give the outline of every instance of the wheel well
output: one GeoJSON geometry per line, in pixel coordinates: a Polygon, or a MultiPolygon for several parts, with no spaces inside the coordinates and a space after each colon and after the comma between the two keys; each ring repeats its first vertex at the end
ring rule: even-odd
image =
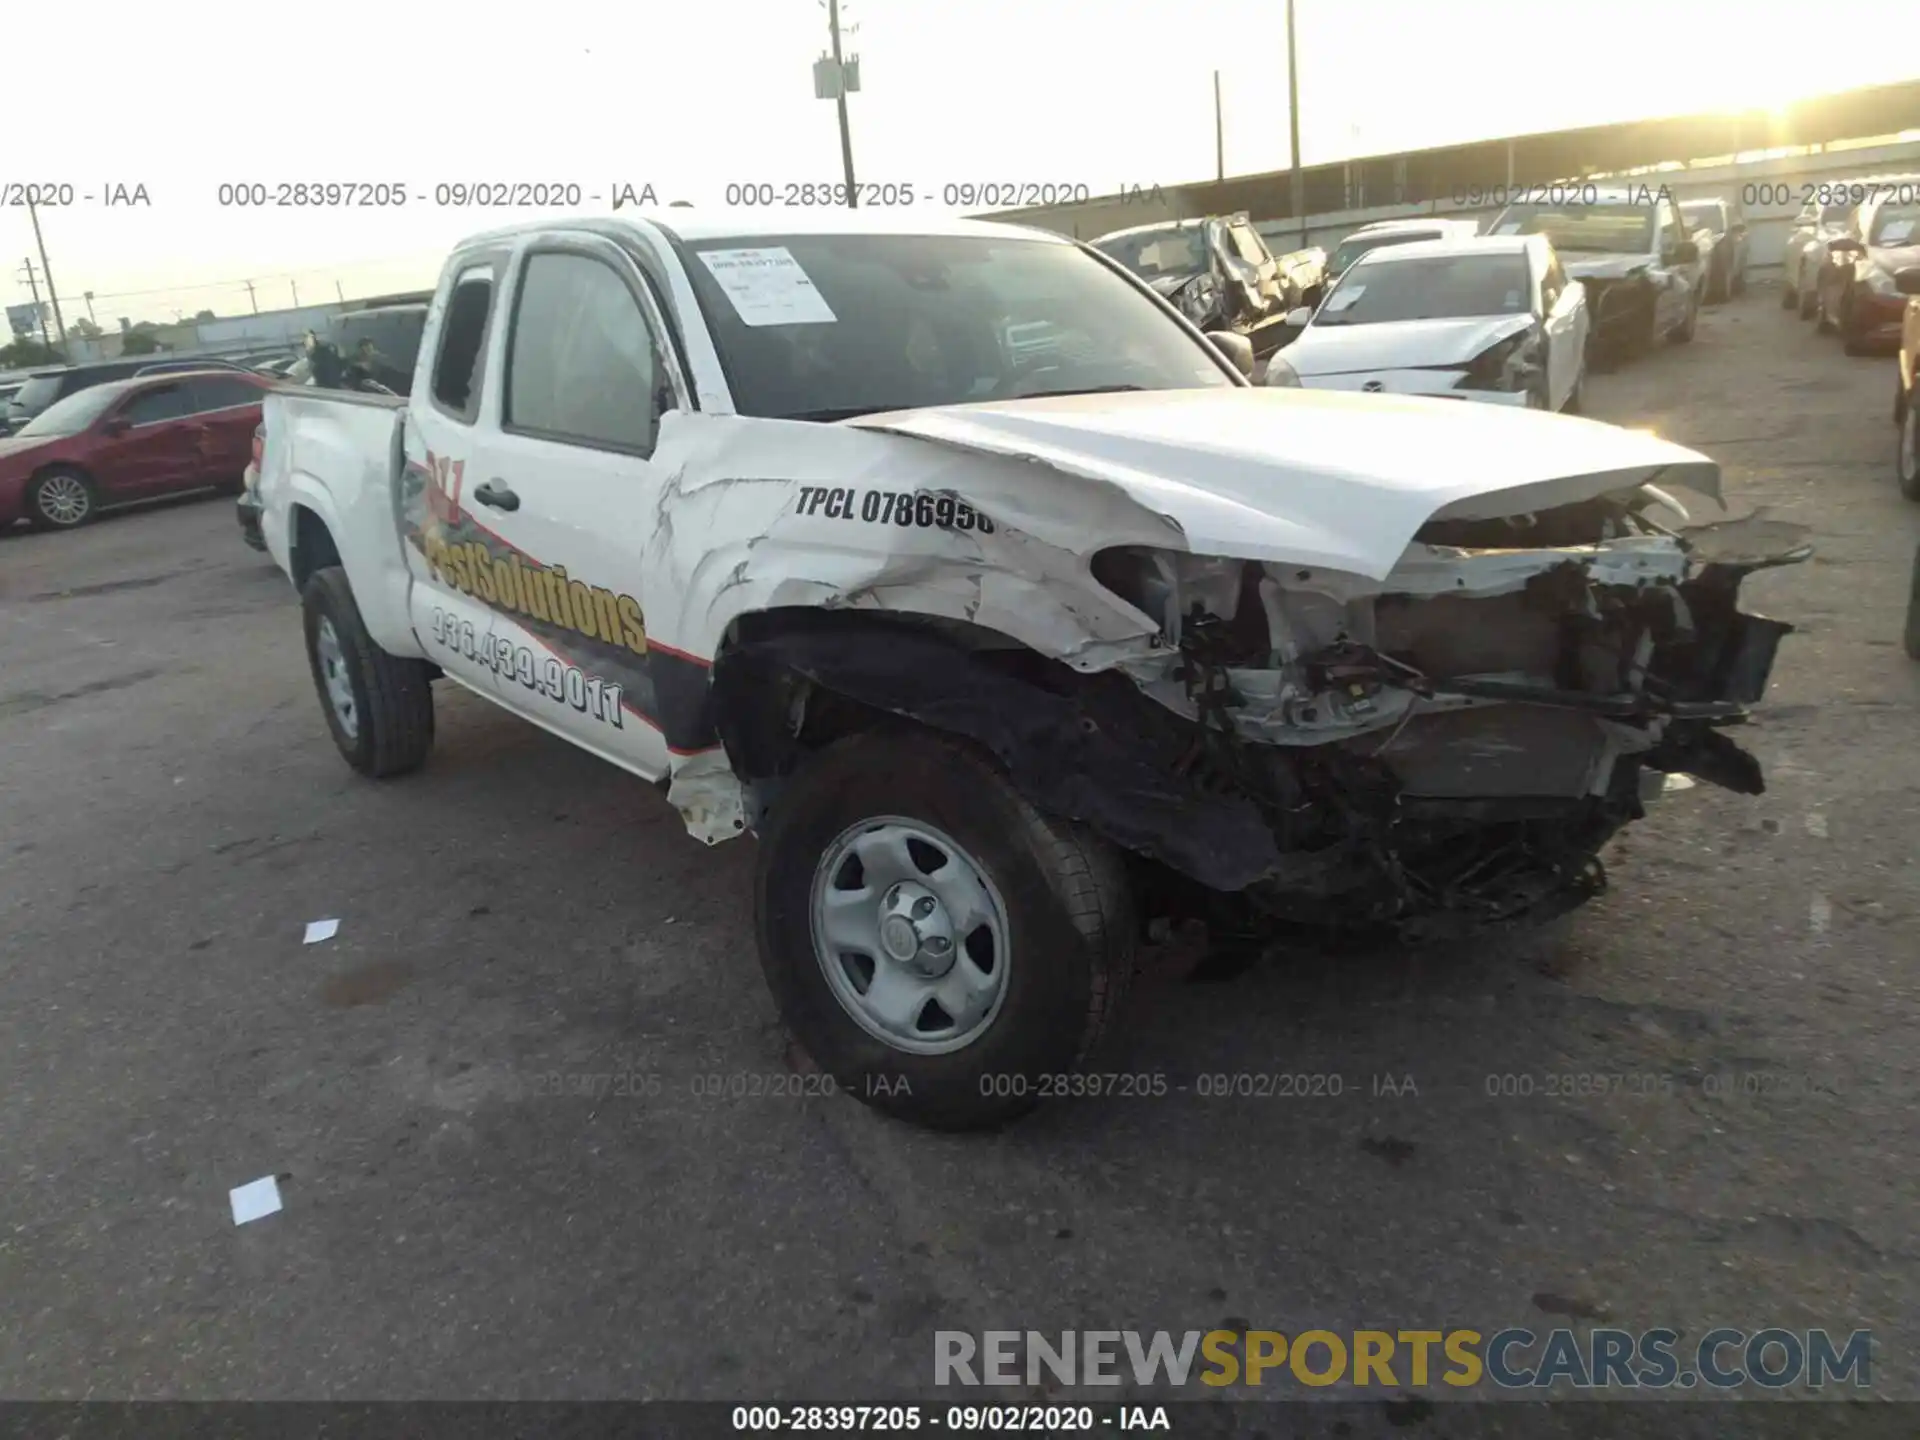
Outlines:
{"type": "Polygon", "coordinates": [[[96,485],[93,477],[84,467],[70,462],[61,461],[43,465],[33,472],[29,480],[30,485],[46,476],[56,473],[70,473],[78,476],[90,486],[96,485]]]}
{"type": "Polygon", "coordinates": [[[293,583],[297,589],[303,588],[308,578],[317,570],[340,563],[340,555],[336,543],[324,521],[310,508],[296,505],[293,509],[293,518],[291,553],[289,557],[293,583]]]}
{"type": "Polygon", "coordinates": [[[996,668],[1014,674],[1036,674],[1055,665],[1005,634],[966,622],[936,617],[798,608],[753,612],[734,621],[715,658],[714,721],[743,780],[783,778],[803,757],[850,735],[902,724],[902,711],[886,709],[810,678],[779,658],[782,640],[828,641],[846,653],[881,647],[903,635],[950,645],[957,666],[971,657],[990,657],[996,668]]]}

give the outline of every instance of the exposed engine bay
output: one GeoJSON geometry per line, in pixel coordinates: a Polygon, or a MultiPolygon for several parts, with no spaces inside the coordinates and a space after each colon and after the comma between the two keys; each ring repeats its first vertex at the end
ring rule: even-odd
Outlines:
{"type": "Polygon", "coordinates": [[[856,648],[834,633],[839,617],[745,642],[715,668],[719,714],[752,712],[725,702],[732,687],[786,686],[791,700],[782,725],[726,734],[727,749],[754,774],[778,774],[785,749],[846,723],[844,705],[882,711],[972,738],[993,751],[1036,805],[1086,822],[1157,870],[1174,910],[1237,915],[1251,931],[1272,923],[1393,932],[1410,939],[1562,912],[1605,885],[1598,852],[1668,773],[1683,772],[1742,794],[1765,788],[1757,762],[1724,734],[1762,696],[1786,624],[1739,611],[1738,592],[1746,574],[1811,554],[1797,528],[1755,519],[1675,530],[1658,517],[1686,512],[1664,492],[1644,486],[1527,515],[1428,521],[1384,582],[1290,565],[1134,547],[1106,549],[1092,559],[1095,579],[1160,624],[1160,652],[1090,675],[936,622],[888,624],[856,648]]]}

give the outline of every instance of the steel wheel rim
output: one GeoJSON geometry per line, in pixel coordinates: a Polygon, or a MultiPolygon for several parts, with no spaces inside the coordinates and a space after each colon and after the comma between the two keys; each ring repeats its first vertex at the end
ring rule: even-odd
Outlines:
{"type": "Polygon", "coordinates": [[[358,739],[358,712],[344,652],[331,618],[323,617],[319,624],[316,647],[321,666],[322,678],[332,712],[344,734],[350,739],[358,739]]]}
{"type": "Polygon", "coordinates": [[[982,866],[949,836],[922,821],[883,815],[851,825],[827,846],[816,868],[810,896],[811,937],[816,958],[833,997],[864,1031],[895,1050],[922,1055],[950,1054],[978,1040],[993,1024],[1005,1000],[1011,970],[1006,904],[982,866]]]}
{"type": "Polygon", "coordinates": [[[38,490],[36,504],[45,518],[58,525],[73,525],[84,519],[90,508],[90,499],[85,485],[77,477],[58,473],[43,480],[38,490]]]}

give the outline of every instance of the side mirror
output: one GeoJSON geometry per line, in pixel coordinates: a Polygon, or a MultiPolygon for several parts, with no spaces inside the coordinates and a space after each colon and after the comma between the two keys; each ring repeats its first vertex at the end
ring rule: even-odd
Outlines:
{"type": "Polygon", "coordinates": [[[1845,255],[1856,255],[1864,252],[1864,247],[1860,241],[1850,236],[1840,236],[1829,242],[1828,247],[1829,253],[1836,256],[1845,255]]]}
{"type": "Polygon", "coordinates": [[[124,416],[113,416],[106,420],[103,426],[103,433],[110,436],[116,436],[128,432],[131,428],[131,422],[124,416]]]}
{"type": "Polygon", "coordinates": [[[1897,272],[1894,277],[1895,288],[1899,293],[1911,296],[1920,295],[1920,267],[1907,267],[1897,272]]]}
{"type": "Polygon", "coordinates": [[[1247,378],[1251,379],[1255,366],[1255,358],[1252,344],[1246,336],[1235,332],[1207,332],[1207,337],[1235,366],[1247,378]]]}
{"type": "Polygon", "coordinates": [[[1284,323],[1291,328],[1304,328],[1313,318],[1314,311],[1312,307],[1302,306],[1291,311],[1286,315],[1284,323]]]}
{"type": "Polygon", "coordinates": [[[1699,244],[1689,238],[1675,243],[1669,253],[1671,262],[1679,264],[1692,263],[1700,258],[1699,244]]]}

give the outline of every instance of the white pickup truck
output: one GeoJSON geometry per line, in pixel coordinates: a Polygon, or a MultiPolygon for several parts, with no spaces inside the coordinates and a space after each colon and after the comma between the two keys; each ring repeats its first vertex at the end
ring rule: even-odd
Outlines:
{"type": "Polygon", "coordinates": [[[1671,771],[1757,794],[1759,766],[1723,734],[1762,694],[1784,626],[1737,609],[1742,576],[1807,550],[1737,525],[1681,530],[1681,503],[1652,482],[1717,493],[1717,466],[1671,442],[1586,420],[1430,399],[1251,387],[1232,340],[1212,342],[1121,266],[1068,239],[1007,226],[847,214],[775,220],[674,211],[653,219],[569,219],[480,234],[453,252],[434,298],[409,400],[289,388],[268,396],[259,489],[266,546],[300,593],[315,685],[338,749],[363,774],[390,777],[422,764],[434,734],[433,681],[449,680],[662,787],[700,840],[757,835],[756,927],[762,964],[784,1019],[814,1059],[856,1097],[929,1125],[966,1128],[1005,1120],[1080,1073],[1130,988],[1138,939],[1188,919],[1247,945],[1283,927],[1377,931],[1415,939],[1564,912],[1602,883],[1598,851],[1671,771]]]}

